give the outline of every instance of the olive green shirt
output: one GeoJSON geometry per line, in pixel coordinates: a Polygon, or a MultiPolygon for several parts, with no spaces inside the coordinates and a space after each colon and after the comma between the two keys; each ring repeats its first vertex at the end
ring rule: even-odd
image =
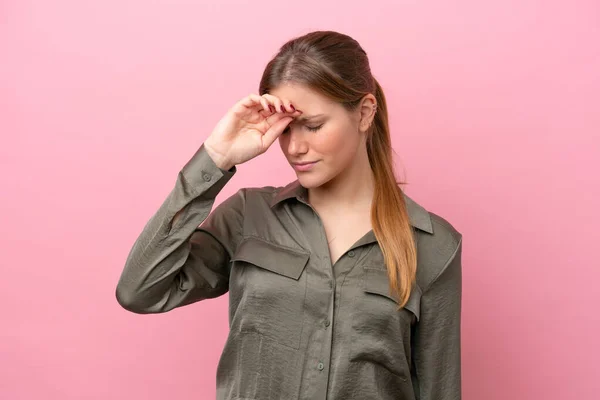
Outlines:
{"type": "Polygon", "coordinates": [[[396,296],[390,293],[386,268],[381,250],[372,230],[357,241],[332,265],[322,221],[307,201],[307,190],[295,181],[284,187],[243,188],[212,209],[217,195],[237,171],[235,166],[228,172],[217,167],[202,145],[177,176],[175,186],[162,205],[147,223],[131,249],[116,289],[117,301],[126,309],[136,313],[160,313],[229,292],[229,333],[216,372],[217,399],[304,400],[312,399],[457,400],[461,398],[461,356],[460,347],[462,235],[443,218],[428,211],[405,195],[405,199],[418,250],[417,283],[406,306],[398,312],[396,296]]]}

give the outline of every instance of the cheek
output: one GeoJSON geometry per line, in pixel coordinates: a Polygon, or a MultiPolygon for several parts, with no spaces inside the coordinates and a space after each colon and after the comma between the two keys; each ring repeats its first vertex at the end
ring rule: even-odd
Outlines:
{"type": "Polygon", "coordinates": [[[350,130],[345,127],[341,128],[337,127],[334,129],[324,130],[315,135],[312,142],[315,150],[322,154],[335,155],[337,159],[340,156],[352,154],[356,151],[356,135],[350,130]]]}

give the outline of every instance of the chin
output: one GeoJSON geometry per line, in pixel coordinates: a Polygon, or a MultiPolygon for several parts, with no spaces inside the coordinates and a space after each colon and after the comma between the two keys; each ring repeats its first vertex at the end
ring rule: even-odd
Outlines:
{"type": "Polygon", "coordinates": [[[300,184],[304,187],[308,189],[319,187],[323,185],[328,182],[331,178],[322,174],[308,173],[297,172],[297,177],[300,184]]]}

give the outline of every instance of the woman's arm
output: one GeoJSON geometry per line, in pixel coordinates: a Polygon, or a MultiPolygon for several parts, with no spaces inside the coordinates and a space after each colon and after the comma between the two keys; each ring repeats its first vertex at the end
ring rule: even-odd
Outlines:
{"type": "Polygon", "coordinates": [[[227,171],[218,168],[202,145],[178,174],[175,186],[159,209],[149,220],[130,251],[116,289],[116,297],[120,305],[130,311],[141,314],[163,312],[204,299],[217,297],[227,292],[229,277],[229,260],[241,238],[245,197],[243,189],[225,200],[211,212],[216,196],[236,172],[236,166],[227,171]]]}
{"type": "Polygon", "coordinates": [[[415,393],[418,400],[461,400],[461,310],[462,276],[461,256],[462,250],[462,235],[454,252],[440,273],[423,293],[421,300],[420,319],[415,328],[413,359],[416,371],[415,393]]]}

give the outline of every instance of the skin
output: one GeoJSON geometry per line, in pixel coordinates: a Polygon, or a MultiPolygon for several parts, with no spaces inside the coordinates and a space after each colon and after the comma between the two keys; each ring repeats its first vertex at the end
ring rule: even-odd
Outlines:
{"type": "Polygon", "coordinates": [[[301,184],[308,189],[310,204],[324,210],[334,210],[362,209],[370,207],[373,191],[373,178],[368,159],[366,148],[367,133],[375,115],[374,108],[377,99],[371,94],[365,95],[356,110],[349,112],[341,105],[302,85],[288,83],[271,90],[270,94],[282,100],[283,104],[292,104],[297,110],[301,110],[302,114],[294,119],[280,135],[278,139],[282,151],[290,165],[296,162],[317,161],[310,171],[295,171],[301,184]]]}
{"type": "Polygon", "coordinates": [[[271,90],[269,94],[259,95],[251,94],[238,102],[220,121],[204,143],[206,151],[220,168],[226,170],[262,154],[277,140],[288,163],[316,162],[308,172],[295,169],[300,184],[308,189],[308,201],[320,217],[328,240],[331,258],[334,263],[350,246],[371,229],[370,214],[373,194],[374,178],[369,164],[366,146],[369,130],[375,115],[376,98],[371,94],[365,95],[353,111],[348,111],[344,107],[306,86],[288,81],[271,90]]]}

